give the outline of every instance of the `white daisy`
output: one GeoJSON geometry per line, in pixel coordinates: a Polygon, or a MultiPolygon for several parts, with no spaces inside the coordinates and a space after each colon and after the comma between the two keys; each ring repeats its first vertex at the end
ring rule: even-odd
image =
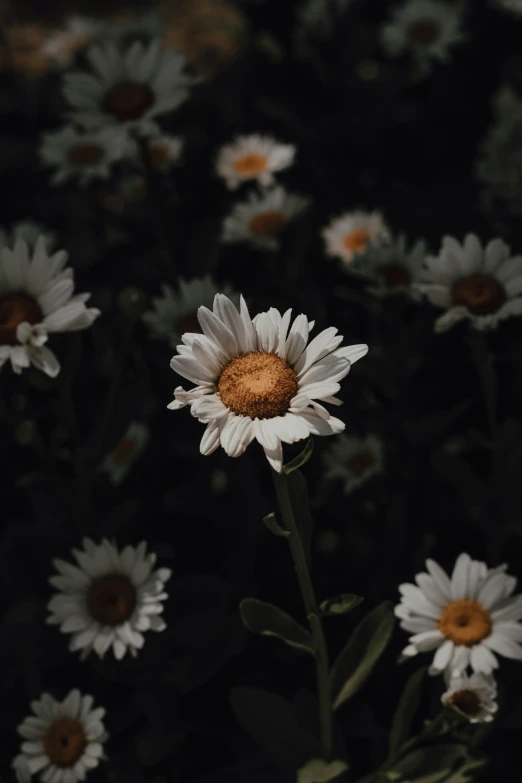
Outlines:
{"type": "Polygon", "coordinates": [[[163,135],[149,140],[148,143],[148,153],[150,162],[153,168],[160,171],[166,171],[174,165],[179,162],[183,147],[183,139],[173,136],[163,135]]]}
{"type": "Polygon", "coordinates": [[[361,438],[342,435],[333,442],[324,456],[325,470],[325,477],[329,479],[339,479],[343,481],[344,492],[349,493],[363,484],[374,475],[382,471],[382,443],[375,435],[369,435],[361,438]]]}
{"type": "Polygon", "coordinates": [[[236,296],[231,287],[223,283],[219,288],[210,276],[188,280],[180,278],[178,282],[179,289],[178,293],[169,285],[165,283],[161,284],[162,296],[152,300],[153,309],[144,313],[142,317],[149,327],[152,337],[156,339],[168,340],[170,345],[175,348],[179,344],[185,332],[202,333],[197,314],[200,305],[211,308],[216,294],[220,290],[235,302],[236,296]]]}
{"type": "Polygon", "coordinates": [[[384,244],[390,240],[390,232],[380,212],[353,211],[355,212],[346,213],[335,219],[321,232],[326,245],[326,253],[330,256],[339,257],[346,266],[352,266],[357,256],[364,253],[372,246],[384,244]]]}
{"type": "Polygon", "coordinates": [[[439,256],[426,259],[426,269],[421,272],[416,288],[427,296],[430,302],[447,311],[435,322],[435,332],[445,331],[466,318],[474,329],[481,330],[495,329],[500,320],[522,313],[522,256],[511,256],[510,248],[500,239],[493,239],[483,248],[477,236],[468,233],[462,244],[452,237],[444,236],[439,256]]]}
{"type": "Polygon", "coordinates": [[[31,779],[31,773],[29,765],[24,756],[19,756],[13,761],[12,766],[15,776],[17,783],[30,783],[31,779]]]}
{"type": "Polygon", "coordinates": [[[99,309],[86,307],[85,302],[90,298],[90,294],[74,294],[73,269],[64,269],[68,257],[66,251],[60,251],[48,256],[45,237],[39,237],[34,250],[30,252],[26,243],[19,239],[12,251],[6,247],[0,252],[0,368],[9,358],[15,373],[20,374],[23,368],[33,365],[53,378],[59,373],[60,365],[54,353],[45,345],[50,333],[82,330],[89,327],[100,313],[99,309]]]}
{"type": "Polygon", "coordinates": [[[50,578],[49,582],[60,591],[47,603],[50,615],[47,619],[48,624],[60,625],[61,632],[73,634],[69,646],[70,651],[81,651],[81,659],[85,659],[93,650],[101,659],[111,647],[117,660],[123,659],[127,649],[134,658],[144,644],[143,632],[150,630],[160,632],[167,627],[160,615],[163,611],[163,602],[168,596],[164,589],[166,581],[171,577],[171,571],[167,568],[153,569],[157,555],[146,552],[147,546],[143,541],[137,547],[127,546],[120,552],[115,544],[105,539],[97,546],[88,537],[82,540],[84,550],[72,550],[78,566],[56,558],[53,563],[59,574],[50,578]]]}
{"type": "Polygon", "coordinates": [[[315,758],[310,760],[302,767],[297,772],[297,783],[326,783],[339,777],[342,773],[348,769],[347,764],[341,760],[326,761],[322,759],[315,758]]]}
{"type": "Polygon", "coordinates": [[[459,674],[451,678],[448,690],[442,695],[441,700],[444,705],[454,710],[472,723],[478,723],[491,722],[498,707],[496,700],[497,692],[496,684],[493,676],[480,673],[475,673],[470,676],[459,674]]]}
{"type": "Polygon", "coordinates": [[[452,47],[464,39],[460,28],[461,14],[458,7],[435,0],[408,0],[393,12],[392,21],[382,27],[381,38],[384,49],[389,56],[396,57],[408,52],[412,55],[417,66],[422,73],[428,71],[431,60],[447,61],[452,47]]]}
{"type": "Polygon", "coordinates": [[[500,6],[503,9],[511,12],[516,15],[522,15],[522,0],[496,0],[496,5],[500,6]]]}
{"type": "Polygon", "coordinates": [[[489,570],[483,562],[473,560],[464,552],[457,560],[450,579],[440,566],[432,560],[426,560],[428,572],[419,574],[414,578],[418,585],[400,584],[401,603],[395,607],[395,615],[401,619],[401,627],[414,634],[403,652],[404,657],[437,649],[429,673],[435,675],[445,671],[449,674],[462,673],[470,666],[475,671],[488,675],[499,665],[495,653],[518,660],[522,660],[522,625],[518,622],[522,617],[522,595],[512,596],[518,580],[505,574],[506,565],[489,570]]]}
{"type": "Polygon", "coordinates": [[[23,240],[29,247],[33,249],[39,237],[44,239],[47,250],[50,250],[55,243],[55,235],[39,223],[29,220],[23,220],[14,224],[8,229],[0,228],[0,249],[6,246],[14,246],[18,240],[23,240]]]}
{"type": "Polygon", "coordinates": [[[276,250],[279,245],[279,237],[289,222],[303,213],[310,203],[309,199],[293,194],[288,193],[281,185],[260,193],[250,193],[247,200],[234,206],[230,215],[225,218],[223,226],[222,240],[227,243],[245,242],[266,250],[276,250]]]}
{"type": "Polygon", "coordinates": [[[294,162],[296,146],[288,144],[283,144],[271,137],[253,134],[237,137],[235,141],[221,148],[218,155],[216,165],[216,171],[219,176],[224,179],[229,189],[236,189],[242,181],[255,180],[262,186],[271,185],[274,181],[274,173],[287,168],[294,162]]]}
{"type": "Polygon", "coordinates": [[[59,702],[47,693],[43,693],[39,699],[30,703],[34,715],[29,716],[19,725],[17,730],[24,740],[21,746],[21,754],[12,762],[15,767],[23,760],[27,763],[32,775],[39,772],[42,783],[76,783],[84,780],[89,770],[98,766],[103,756],[103,744],[108,737],[102,720],[105,714],[105,708],[92,709],[94,700],[90,695],[81,695],[80,690],[71,690],[63,701],[59,702]]]}
{"type": "Polygon", "coordinates": [[[154,117],[173,111],[187,99],[190,87],[195,81],[184,73],[185,58],[172,50],[162,50],[160,40],[156,39],[146,45],[136,42],[123,52],[111,43],[89,47],[86,57],[95,73],[72,72],[65,75],[63,92],[66,99],[73,109],[71,119],[82,126],[92,129],[110,126],[127,130],[137,130],[145,134],[158,133],[158,127],[154,121],[154,117]]]}
{"type": "Polygon", "coordinates": [[[217,293],[212,311],[205,307],[198,308],[198,319],[203,334],[185,333],[171,362],[172,369],[198,386],[188,391],[178,386],[174,392],[175,400],[167,406],[174,411],[190,405],[192,415],[207,425],[200,447],[201,454],[210,454],[221,445],[230,457],[239,457],[254,438],[263,446],[267,459],[275,471],[282,472],[283,464],[282,443],[295,443],[313,434],[323,436],[341,433],[345,424],[331,415],[319,401],[337,405],[342,403],[335,395],[340,387],[338,382],[348,374],[351,364],[367,354],[368,345],[356,345],[339,348],[343,338],[335,328],[327,328],[308,344],[308,337],[312,325],[304,314],[299,315],[290,327],[291,309],[282,315],[274,307],[251,320],[245,301],[241,296],[239,312],[226,296],[217,293]]]}
{"type": "Polygon", "coordinates": [[[360,270],[372,278],[367,289],[375,296],[382,297],[405,294],[413,298],[419,299],[419,292],[411,285],[417,281],[426,256],[426,244],[423,240],[419,240],[409,249],[404,235],[400,235],[396,240],[392,240],[389,244],[369,248],[361,259],[360,270]]]}
{"type": "Polygon", "coordinates": [[[100,23],[93,19],[77,16],[73,16],[68,19],[63,28],[57,30],[49,36],[44,46],[44,51],[54,63],[57,67],[64,68],[69,66],[78,52],[83,49],[93,41],[100,29],[100,23]]]}
{"type": "Polygon", "coordinates": [[[124,434],[116,446],[105,458],[100,467],[102,471],[107,473],[112,484],[118,485],[123,480],[134,463],[145,449],[150,434],[149,429],[145,424],[138,422],[132,422],[128,427],[124,434]]]}
{"type": "Polygon", "coordinates": [[[55,169],[51,179],[52,184],[59,185],[71,179],[77,179],[81,186],[85,186],[94,179],[106,179],[112,174],[112,165],[126,155],[129,150],[129,144],[124,138],[105,129],[89,132],[79,131],[72,126],[67,126],[59,131],[43,135],[40,153],[43,162],[55,169]]]}

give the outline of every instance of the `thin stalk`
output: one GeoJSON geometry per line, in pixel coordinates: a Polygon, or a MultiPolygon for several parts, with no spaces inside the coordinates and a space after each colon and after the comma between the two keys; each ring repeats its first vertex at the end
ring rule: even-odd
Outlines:
{"type": "Polygon", "coordinates": [[[474,333],[469,335],[467,342],[470,347],[480,383],[485,408],[487,417],[489,434],[492,449],[497,439],[498,429],[497,411],[498,407],[498,388],[497,379],[494,366],[494,359],[488,347],[484,334],[480,333],[474,333]]]}

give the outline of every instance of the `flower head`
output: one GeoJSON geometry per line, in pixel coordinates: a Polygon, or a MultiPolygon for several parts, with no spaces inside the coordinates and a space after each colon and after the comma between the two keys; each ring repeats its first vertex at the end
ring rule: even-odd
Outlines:
{"type": "Polygon", "coordinates": [[[60,365],[54,353],[45,345],[50,333],[82,330],[89,327],[100,313],[98,309],[84,306],[91,294],[74,294],[73,269],[64,268],[67,261],[67,253],[63,250],[48,256],[45,236],[37,240],[34,250],[30,252],[26,243],[19,239],[12,251],[6,247],[0,252],[0,368],[9,358],[15,374],[32,364],[53,378],[59,373],[60,365]]]}
{"type": "Polygon", "coordinates": [[[262,186],[271,185],[274,181],[274,173],[287,168],[293,163],[296,150],[295,146],[281,143],[270,137],[253,134],[237,137],[234,142],[221,148],[216,163],[216,173],[225,180],[229,189],[236,189],[241,182],[256,180],[262,186]]]}
{"type": "Polygon", "coordinates": [[[96,20],[84,17],[74,16],[68,19],[63,27],[51,33],[44,45],[44,51],[58,68],[63,68],[68,67],[72,62],[77,54],[93,41],[100,29],[100,23],[96,20]]]}
{"type": "Polygon", "coordinates": [[[68,126],[59,131],[44,135],[41,148],[41,155],[43,162],[55,169],[50,181],[55,185],[59,185],[70,179],[77,179],[80,185],[84,186],[95,179],[107,179],[111,174],[113,164],[125,156],[129,146],[125,139],[105,129],[89,132],[78,131],[74,126],[68,126]]]}
{"type": "Polygon", "coordinates": [[[202,454],[210,454],[221,445],[230,457],[239,457],[254,438],[263,446],[267,459],[275,471],[282,472],[283,464],[282,443],[293,443],[310,436],[339,434],[344,428],[344,423],[331,415],[319,401],[337,405],[342,403],[335,395],[340,387],[338,382],[348,374],[352,363],[366,355],[368,348],[365,344],[339,348],[342,338],[334,327],[326,329],[308,344],[308,337],[312,326],[305,315],[299,315],[290,327],[291,309],[282,314],[274,308],[251,319],[245,302],[242,296],[239,311],[226,296],[217,293],[212,311],[205,307],[198,308],[198,320],[203,334],[188,333],[183,335],[177,354],[171,360],[172,369],[198,385],[189,391],[177,386],[174,400],[168,407],[174,410],[190,406],[192,415],[207,425],[200,449],[202,454]]]}
{"type": "Polygon", "coordinates": [[[390,232],[380,213],[376,211],[370,213],[363,211],[356,211],[349,213],[345,213],[332,221],[322,232],[326,247],[326,253],[330,256],[339,257],[344,265],[354,268],[354,263],[358,256],[365,254],[371,247],[379,246],[389,241],[390,237],[390,232]]]}
{"type": "Polygon", "coordinates": [[[472,723],[478,723],[491,722],[498,707],[496,701],[497,687],[493,676],[476,673],[472,675],[458,674],[451,678],[448,690],[442,695],[441,700],[444,705],[451,708],[472,723]]]}
{"type": "Polygon", "coordinates": [[[382,471],[382,443],[375,435],[370,435],[360,438],[342,435],[334,441],[324,456],[326,478],[343,480],[344,493],[349,493],[366,482],[374,475],[382,471]]]}
{"type": "Polygon", "coordinates": [[[166,171],[174,165],[178,163],[183,149],[183,140],[179,137],[162,135],[148,140],[148,153],[150,162],[153,168],[159,171],[166,171]]]}
{"type": "Polygon", "coordinates": [[[157,555],[146,552],[147,546],[143,541],[136,547],[128,546],[120,551],[115,545],[104,538],[98,546],[89,539],[83,538],[83,551],[72,549],[77,565],[57,559],[52,562],[59,573],[48,580],[60,592],[48,602],[48,624],[60,625],[61,632],[73,634],[68,648],[72,651],[81,650],[82,659],[94,651],[101,659],[111,647],[116,658],[123,658],[127,649],[134,658],[144,643],[143,633],[148,630],[163,631],[167,626],[160,616],[163,610],[163,601],[168,597],[164,590],[171,573],[169,568],[153,569],[157,555]]]}
{"type": "Polygon", "coordinates": [[[0,248],[14,246],[18,240],[23,240],[29,246],[32,250],[41,236],[45,242],[47,250],[50,250],[55,243],[55,235],[40,224],[30,220],[24,220],[16,223],[8,229],[0,228],[0,248]]]}
{"type": "Polygon", "coordinates": [[[368,290],[377,297],[385,297],[405,294],[415,299],[419,299],[419,292],[411,286],[418,278],[426,256],[426,243],[422,240],[417,241],[412,247],[408,248],[405,237],[402,235],[388,244],[370,247],[363,257],[357,269],[369,277],[368,290]]]}
{"type": "Polygon", "coordinates": [[[223,241],[227,243],[240,242],[244,241],[265,250],[277,250],[279,243],[279,237],[289,222],[302,214],[309,204],[309,200],[303,197],[288,193],[283,187],[279,186],[259,194],[255,193],[250,193],[248,200],[235,205],[230,215],[225,219],[223,229],[223,241]]]}
{"type": "Polygon", "coordinates": [[[401,620],[401,627],[414,634],[403,652],[404,657],[436,649],[429,674],[435,675],[444,672],[463,674],[469,665],[474,671],[489,675],[499,665],[495,653],[510,658],[522,660],[522,625],[518,622],[522,617],[522,596],[512,596],[517,580],[505,573],[506,565],[489,570],[483,562],[473,560],[465,553],[459,556],[450,579],[440,566],[432,560],[425,561],[429,573],[420,573],[415,578],[417,584],[400,584],[401,602],[395,608],[395,613],[401,620]]]}
{"type": "Polygon", "coordinates": [[[145,448],[149,437],[149,428],[141,422],[132,422],[127,429],[120,440],[115,447],[105,458],[99,469],[107,473],[111,482],[116,485],[120,484],[125,477],[135,461],[141,454],[145,448]]]}
{"type": "Polygon", "coordinates": [[[106,740],[107,736],[102,720],[105,714],[105,708],[92,709],[94,700],[90,695],[82,696],[79,690],[72,690],[61,703],[47,693],[42,694],[39,700],[30,702],[34,715],[28,716],[18,727],[18,732],[24,740],[21,746],[21,753],[13,762],[14,767],[25,761],[32,775],[39,772],[42,783],[76,783],[84,780],[89,770],[97,767],[103,755],[103,744],[106,740]]]}

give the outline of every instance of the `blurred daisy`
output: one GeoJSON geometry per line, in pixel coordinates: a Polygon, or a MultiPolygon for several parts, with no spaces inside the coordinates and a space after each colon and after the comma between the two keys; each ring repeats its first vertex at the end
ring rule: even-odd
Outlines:
{"type": "Polygon", "coordinates": [[[163,602],[168,596],[164,590],[171,573],[169,568],[153,569],[157,555],[146,552],[147,546],[143,541],[136,547],[128,546],[121,551],[112,543],[105,539],[97,546],[89,538],[83,538],[83,551],[72,549],[77,565],[56,558],[53,563],[59,574],[51,577],[49,582],[60,591],[47,603],[50,615],[47,619],[48,624],[59,625],[62,632],[72,634],[69,648],[72,652],[81,650],[81,659],[85,659],[93,650],[101,659],[111,647],[118,661],[123,658],[128,650],[133,658],[144,645],[143,633],[149,630],[162,631],[167,627],[160,615],[163,611],[163,602]]]}
{"type": "Polygon", "coordinates": [[[394,57],[410,52],[421,72],[427,71],[431,60],[447,61],[452,47],[463,40],[460,25],[461,15],[458,7],[435,0],[408,0],[394,11],[391,22],[383,26],[381,38],[384,49],[389,56],[394,57]]]}
{"type": "Polygon", "coordinates": [[[437,650],[428,673],[435,675],[444,671],[450,674],[464,672],[469,665],[475,672],[489,675],[499,665],[495,653],[518,660],[522,660],[522,625],[518,622],[522,617],[522,595],[512,596],[518,580],[505,574],[506,565],[489,570],[483,562],[474,561],[465,553],[458,557],[450,579],[439,565],[432,560],[426,560],[428,572],[419,574],[414,578],[418,585],[400,584],[401,603],[395,607],[395,615],[401,619],[401,627],[413,633],[402,655],[409,657],[422,652],[437,650]]]}
{"type": "Polygon", "coordinates": [[[444,705],[454,710],[472,723],[480,723],[491,722],[498,707],[496,700],[497,692],[496,684],[493,676],[476,673],[469,676],[460,673],[451,678],[448,690],[442,695],[441,700],[444,705]]]}
{"type": "Polygon", "coordinates": [[[152,118],[174,110],[188,98],[190,87],[195,80],[184,73],[185,58],[171,50],[161,50],[161,42],[157,39],[145,45],[137,41],[122,53],[112,42],[90,47],[86,56],[95,73],[72,72],[65,75],[63,93],[73,110],[70,115],[73,121],[87,128],[114,127],[127,130],[132,129],[145,134],[158,133],[158,127],[152,118]]]}
{"type": "Polygon", "coordinates": [[[231,214],[224,220],[222,239],[225,243],[246,242],[266,250],[276,250],[279,245],[279,237],[289,222],[299,216],[310,205],[310,200],[303,197],[288,193],[283,187],[279,186],[261,193],[250,193],[247,201],[234,205],[231,214]]]}
{"type": "Polygon", "coordinates": [[[32,774],[40,772],[40,780],[44,783],[74,783],[84,780],[89,770],[97,767],[103,756],[103,743],[108,739],[102,720],[105,714],[105,708],[92,709],[94,698],[89,695],[83,695],[76,689],[71,691],[62,702],[57,701],[49,694],[45,693],[31,704],[34,715],[28,716],[18,727],[18,732],[24,739],[21,748],[21,754],[13,762],[14,768],[25,760],[32,774]]]}
{"type": "Polygon", "coordinates": [[[383,450],[382,443],[376,436],[370,435],[359,438],[342,435],[334,441],[324,455],[325,477],[329,479],[339,479],[343,481],[344,491],[347,494],[363,484],[376,474],[382,472],[382,454],[383,450]]]}
{"type": "Polygon", "coordinates": [[[77,54],[94,40],[100,29],[100,23],[96,20],[84,17],[75,16],[68,19],[62,29],[59,29],[49,36],[44,46],[44,50],[56,66],[63,68],[68,67],[73,61],[77,54]]]}
{"type": "Polygon", "coordinates": [[[496,4],[505,10],[512,12],[513,14],[520,15],[522,14],[522,0],[496,0],[496,4]]]}
{"type": "Polygon", "coordinates": [[[496,328],[500,320],[522,313],[522,256],[511,256],[510,248],[500,239],[491,240],[483,249],[478,236],[467,234],[462,244],[452,237],[444,236],[439,256],[426,259],[426,269],[421,272],[416,288],[427,296],[431,303],[447,310],[435,323],[435,332],[445,331],[466,318],[474,329],[483,330],[496,328]]]}
{"type": "Polygon", "coordinates": [[[287,168],[294,162],[296,147],[292,145],[282,144],[271,137],[252,134],[238,137],[233,143],[224,146],[219,152],[216,165],[216,171],[219,176],[224,179],[229,189],[236,189],[241,182],[255,180],[262,186],[271,185],[274,181],[274,173],[287,168]]]}
{"type": "Polygon", "coordinates": [[[258,439],[273,470],[282,473],[283,463],[282,443],[295,443],[313,434],[321,436],[338,434],[345,428],[344,423],[330,414],[320,401],[338,405],[342,403],[335,395],[340,388],[338,381],[346,376],[354,362],[366,355],[368,348],[365,344],[339,348],[343,338],[335,328],[327,328],[308,344],[308,337],[312,325],[304,314],[299,315],[290,327],[291,309],[282,315],[274,308],[259,314],[252,320],[242,296],[239,311],[226,296],[217,293],[212,311],[205,307],[198,308],[198,319],[203,335],[184,333],[176,355],[171,359],[171,369],[198,385],[187,392],[181,386],[174,389],[175,400],[167,406],[174,411],[190,405],[192,415],[207,425],[200,447],[201,454],[209,455],[221,445],[230,457],[239,457],[253,440],[258,439]]]}
{"type": "Polygon", "coordinates": [[[99,309],[86,307],[85,302],[90,298],[90,294],[74,294],[73,269],[64,269],[68,256],[64,250],[48,255],[45,236],[37,240],[34,250],[30,252],[26,243],[19,239],[12,250],[6,247],[0,253],[0,367],[9,359],[14,372],[18,374],[32,364],[53,378],[59,373],[60,365],[54,353],[45,345],[50,333],[82,330],[89,327],[100,313],[99,309]]]}
{"type": "Polygon", "coordinates": [[[91,132],[79,131],[72,126],[66,126],[62,130],[44,135],[41,147],[41,157],[44,163],[55,169],[51,177],[52,184],[59,185],[71,179],[77,179],[81,186],[87,185],[94,179],[106,179],[112,174],[112,165],[123,157],[128,151],[129,146],[125,139],[105,129],[91,132]]]}
{"type": "Polygon", "coordinates": [[[380,245],[390,240],[390,232],[380,212],[355,211],[350,213],[346,213],[335,219],[321,232],[326,245],[326,253],[330,256],[339,257],[346,266],[351,266],[358,255],[365,253],[371,246],[380,245]]]}
{"type": "Polygon", "coordinates": [[[170,285],[165,283],[161,284],[162,296],[152,300],[153,309],[143,314],[143,319],[148,326],[153,338],[167,340],[173,348],[180,343],[183,335],[187,332],[202,334],[197,314],[200,305],[211,308],[215,297],[219,290],[234,301],[236,297],[230,286],[222,283],[219,288],[209,275],[202,278],[195,278],[191,280],[179,279],[179,289],[177,293],[170,285]]]}
{"type": "Polygon", "coordinates": [[[31,779],[31,773],[29,765],[25,757],[19,756],[13,761],[12,766],[15,776],[17,783],[30,783],[31,779]]]}
{"type": "Polygon", "coordinates": [[[360,270],[372,278],[368,290],[376,296],[382,297],[405,293],[413,298],[419,298],[419,292],[411,286],[417,280],[426,256],[426,243],[422,240],[418,241],[408,250],[406,236],[402,235],[388,244],[368,249],[360,270]]]}
{"type": "Polygon", "coordinates": [[[39,237],[43,238],[47,250],[51,249],[55,242],[55,235],[51,232],[47,231],[41,224],[30,220],[23,220],[12,225],[9,230],[0,227],[0,249],[6,246],[11,247],[19,240],[23,240],[27,244],[29,248],[34,248],[39,237]]]}
{"type": "Polygon", "coordinates": [[[295,45],[298,55],[304,59],[311,57],[316,46],[323,44],[335,35],[336,27],[353,0],[304,0],[298,7],[296,14],[296,24],[294,32],[295,45]]]}
{"type": "Polygon", "coordinates": [[[150,163],[154,169],[161,171],[165,171],[179,162],[183,147],[183,139],[173,136],[163,135],[152,139],[148,143],[148,151],[150,163]]]}
{"type": "Polygon", "coordinates": [[[123,480],[134,463],[139,457],[145,449],[149,436],[149,429],[145,424],[138,422],[132,422],[129,426],[121,439],[116,446],[105,458],[100,467],[101,470],[107,473],[112,484],[118,485],[123,480]]]}

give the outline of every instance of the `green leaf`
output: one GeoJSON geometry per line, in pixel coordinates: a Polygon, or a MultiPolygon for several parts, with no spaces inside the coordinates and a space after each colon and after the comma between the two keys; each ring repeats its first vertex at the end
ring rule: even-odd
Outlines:
{"type": "Polygon", "coordinates": [[[422,692],[421,687],[422,682],[426,673],[427,667],[423,666],[414,672],[407,681],[394,714],[390,733],[389,748],[389,753],[391,757],[395,756],[405,741],[409,738],[411,731],[411,727],[419,705],[422,692]]]}
{"type": "Polygon", "coordinates": [[[246,687],[238,687],[231,690],[229,698],[232,709],[238,722],[263,749],[276,757],[285,764],[297,770],[303,766],[312,758],[323,758],[323,753],[320,741],[300,720],[299,715],[295,708],[282,697],[260,688],[246,687]]]}
{"type": "Polygon", "coordinates": [[[379,658],[384,651],[392,635],[395,623],[392,605],[390,602],[384,602],[367,614],[356,628],[335,662],[331,675],[333,702],[334,709],[338,708],[348,699],[353,697],[362,686],[370,675],[379,658]]]}
{"type": "Polygon", "coordinates": [[[278,522],[275,514],[273,511],[262,519],[266,526],[273,534],[277,536],[289,538],[291,534],[290,532],[281,527],[278,522]]]}
{"type": "Polygon", "coordinates": [[[295,519],[308,562],[310,564],[310,557],[311,537],[313,526],[313,520],[310,513],[309,506],[308,491],[305,479],[302,473],[295,468],[287,477],[287,484],[291,503],[295,519]]]}
{"type": "Polygon", "coordinates": [[[252,598],[244,598],[240,604],[240,612],[243,623],[248,630],[261,635],[277,637],[293,648],[303,650],[313,655],[315,654],[311,634],[288,614],[274,605],[252,598]]]}
{"type": "Polygon", "coordinates": [[[297,469],[303,466],[310,458],[313,452],[314,448],[314,441],[312,435],[308,439],[304,449],[300,454],[286,465],[284,466],[283,470],[287,475],[291,473],[297,469]]]}
{"type": "Polygon", "coordinates": [[[485,759],[471,756],[466,746],[461,744],[436,744],[414,750],[396,763],[386,774],[390,780],[405,781],[409,783],[469,783],[474,777],[474,771],[479,769],[485,764],[485,759]]]}
{"type": "Polygon", "coordinates": [[[348,613],[355,609],[364,599],[360,596],[352,594],[343,594],[326,600],[321,603],[319,608],[322,615],[327,616],[339,615],[348,613]]]}

